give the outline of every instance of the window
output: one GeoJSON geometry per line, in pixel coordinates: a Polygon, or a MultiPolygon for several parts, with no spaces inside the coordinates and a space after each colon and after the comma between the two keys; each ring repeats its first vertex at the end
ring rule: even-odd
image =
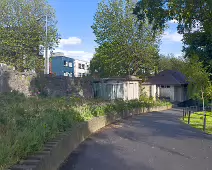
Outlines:
{"type": "Polygon", "coordinates": [[[69,73],[69,77],[72,77],[72,73],[70,71],[69,73]]]}
{"type": "Polygon", "coordinates": [[[64,61],[64,66],[68,66],[68,62],[66,61],[64,61]]]}
{"type": "Polygon", "coordinates": [[[170,86],[166,85],[161,85],[161,88],[170,88],[170,86]]]}
{"type": "Polygon", "coordinates": [[[79,72],[78,77],[81,77],[83,75],[80,73],[79,72]]]}
{"type": "Polygon", "coordinates": [[[83,63],[82,65],[82,69],[85,69],[85,65],[83,63]]]}
{"type": "Polygon", "coordinates": [[[68,72],[64,72],[64,76],[68,76],[68,72]]]}
{"type": "Polygon", "coordinates": [[[82,76],[83,78],[85,75],[85,73],[83,73],[82,76]]]}
{"type": "Polygon", "coordinates": [[[79,62],[79,69],[81,69],[81,64],[79,62]]]}
{"type": "Polygon", "coordinates": [[[72,62],[69,62],[69,67],[72,67],[72,62]]]}

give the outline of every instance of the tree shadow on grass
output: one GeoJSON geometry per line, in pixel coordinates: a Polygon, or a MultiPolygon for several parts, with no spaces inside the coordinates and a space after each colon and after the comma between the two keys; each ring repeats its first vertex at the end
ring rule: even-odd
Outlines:
{"type": "Polygon", "coordinates": [[[193,128],[188,125],[187,125],[180,121],[181,116],[179,110],[175,110],[176,112],[177,113],[173,113],[174,110],[167,110],[169,111],[161,112],[153,112],[144,116],[144,115],[135,116],[129,121],[125,122],[125,123],[142,129],[143,127],[148,128],[151,133],[152,136],[162,136],[172,138],[181,139],[188,138],[205,139],[212,140],[212,136],[206,134],[199,130],[193,128]]]}

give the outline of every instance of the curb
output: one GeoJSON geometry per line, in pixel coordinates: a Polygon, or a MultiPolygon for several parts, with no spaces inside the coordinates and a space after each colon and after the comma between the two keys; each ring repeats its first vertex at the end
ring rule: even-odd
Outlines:
{"type": "Polygon", "coordinates": [[[120,119],[129,117],[133,115],[150,112],[167,110],[172,108],[172,106],[161,106],[159,107],[150,108],[134,109],[131,111],[128,110],[123,112],[121,116],[119,115],[112,115],[97,117],[93,118],[93,119],[86,122],[83,122],[75,126],[70,130],[60,134],[53,140],[45,144],[44,147],[43,151],[39,152],[32,156],[27,157],[26,159],[8,169],[9,170],[57,170],[58,168],[70,154],[75,148],[89,136],[93,133],[106,126],[120,119]]]}

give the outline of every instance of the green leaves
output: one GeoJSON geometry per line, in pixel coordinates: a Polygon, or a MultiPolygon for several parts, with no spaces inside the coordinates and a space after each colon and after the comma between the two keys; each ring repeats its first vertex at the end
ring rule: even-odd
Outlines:
{"type": "Polygon", "coordinates": [[[185,57],[190,58],[194,55],[198,55],[201,61],[203,61],[204,66],[210,66],[207,71],[212,72],[212,66],[211,68],[212,60],[212,26],[211,22],[212,18],[212,0],[200,0],[192,1],[186,0],[182,1],[176,0],[140,0],[136,5],[134,9],[134,13],[138,18],[140,20],[144,22],[148,19],[149,22],[153,25],[153,29],[155,32],[160,31],[165,29],[167,21],[175,19],[178,23],[177,30],[178,28],[178,33],[183,34],[183,39],[184,47],[185,57]]]}
{"type": "Polygon", "coordinates": [[[48,36],[47,40],[49,48],[53,48],[57,44],[58,40],[56,25],[55,13],[53,9],[49,6],[45,0],[35,0],[31,1],[25,0],[1,0],[0,3],[0,61],[13,66],[20,71],[33,69],[40,70],[43,66],[43,58],[38,56],[38,50],[39,45],[45,45],[46,41],[45,26],[45,16],[48,15],[48,36]]]}
{"type": "Polygon", "coordinates": [[[153,66],[155,64],[158,53],[158,48],[156,44],[159,38],[152,35],[154,35],[150,25],[146,22],[143,22],[143,24],[132,14],[134,5],[131,1],[123,0],[108,0],[107,2],[103,1],[99,4],[97,11],[94,17],[94,23],[92,26],[93,31],[96,36],[96,41],[99,46],[96,50],[96,53],[94,57],[91,62],[91,72],[98,71],[101,77],[116,76],[122,76],[130,74],[135,75],[140,75],[142,69],[146,69],[153,66]]]}
{"type": "Polygon", "coordinates": [[[205,93],[204,96],[206,96],[207,90],[211,85],[209,77],[210,76],[209,72],[208,74],[205,67],[204,69],[203,63],[199,61],[199,57],[194,55],[190,60],[188,60],[186,64],[184,69],[184,73],[186,76],[189,82],[189,92],[190,96],[194,98],[198,98],[200,99],[202,98],[202,94],[205,93]]]}

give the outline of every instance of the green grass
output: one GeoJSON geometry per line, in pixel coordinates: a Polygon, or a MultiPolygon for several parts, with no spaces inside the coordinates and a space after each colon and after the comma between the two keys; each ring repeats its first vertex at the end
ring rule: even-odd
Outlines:
{"type": "MultiPolygon", "coordinates": [[[[195,127],[193,128],[199,129],[203,131],[204,115],[204,113],[202,112],[197,112],[192,114],[191,113],[190,122],[190,126],[195,127]]],[[[212,134],[212,112],[206,112],[206,133],[211,134],[212,134]]],[[[187,116],[184,120],[182,119],[181,119],[184,123],[188,123],[188,118],[187,116]]]]}
{"type": "Polygon", "coordinates": [[[127,102],[121,101],[108,102],[100,100],[85,100],[77,98],[37,98],[39,97],[27,98],[21,94],[14,92],[12,93],[0,94],[0,169],[6,168],[16,163],[27,156],[41,149],[46,142],[56,137],[59,132],[63,132],[80,122],[86,121],[92,119],[93,117],[112,114],[119,114],[127,108],[129,109],[168,105],[170,105],[170,103],[158,101],[159,102],[147,101],[141,101],[135,100],[127,102]]]}

